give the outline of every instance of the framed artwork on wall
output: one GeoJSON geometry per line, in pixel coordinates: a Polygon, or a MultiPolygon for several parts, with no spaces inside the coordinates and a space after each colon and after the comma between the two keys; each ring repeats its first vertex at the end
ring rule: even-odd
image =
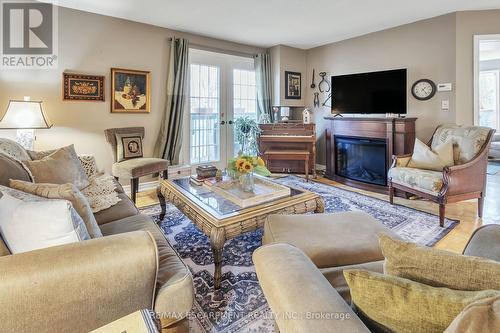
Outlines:
{"type": "Polygon", "coordinates": [[[70,100],[75,101],[105,101],[105,88],[104,84],[105,80],[104,76],[80,74],[68,73],[63,73],[63,100],[68,101],[70,100]]]}
{"type": "Polygon", "coordinates": [[[301,99],[301,73],[295,72],[285,71],[285,99],[301,99]]]}
{"type": "Polygon", "coordinates": [[[151,94],[150,73],[149,71],[144,71],[116,68],[111,68],[111,93],[112,97],[111,104],[111,112],[116,113],[149,113],[150,111],[151,94]]]}

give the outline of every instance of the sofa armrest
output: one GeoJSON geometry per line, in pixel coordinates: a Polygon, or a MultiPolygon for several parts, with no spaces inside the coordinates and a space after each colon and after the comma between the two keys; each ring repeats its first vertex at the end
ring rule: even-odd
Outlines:
{"type": "Polygon", "coordinates": [[[254,252],[253,259],[260,284],[279,328],[280,332],[370,332],[342,298],[335,290],[307,256],[297,248],[288,244],[275,243],[261,247],[254,252]]]}
{"type": "Polygon", "coordinates": [[[403,155],[393,155],[392,159],[392,163],[391,168],[396,167],[406,167],[409,163],[411,159],[412,155],[413,154],[405,154],[403,155]]]}
{"type": "Polygon", "coordinates": [[[0,298],[4,306],[0,307],[0,320],[3,332],[88,332],[140,309],[153,307],[158,260],[155,241],[148,232],[139,231],[111,236],[2,257],[0,259],[0,298]]]}
{"type": "Polygon", "coordinates": [[[494,224],[487,224],[489,225],[484,225],[474,231],[467,244],[463,252],[464,255],[474,256],[486,258],[500,262],[500,225],[494,224]]]}

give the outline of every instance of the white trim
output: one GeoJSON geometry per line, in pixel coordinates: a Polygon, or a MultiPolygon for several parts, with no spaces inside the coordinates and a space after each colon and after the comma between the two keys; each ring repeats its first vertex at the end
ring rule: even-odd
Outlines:
{"type": "MultiPolygon", "coordinates": [[[[139,188],[138,192],[140,192],[155,189],[158,187],[159,183],[158,179],[157,181],[153,181],[142,183],[139,184],[139,188]]],[[[130,185],[122,185],[124,192],[128,195],[130,195],[131,194],[130,189],[130,185]]]]}
{"type": "Polygon", "coordinates": [[[480,56],[479,51],[480,41],[485,40],[500,40],[500,34],[491,34],[487,35],[473,35],[473,53],[474,51],[473,66],[474,71],[473,78],[473,84],[474,106],[474,125],[479,125],[479,78],[480,56]]]}

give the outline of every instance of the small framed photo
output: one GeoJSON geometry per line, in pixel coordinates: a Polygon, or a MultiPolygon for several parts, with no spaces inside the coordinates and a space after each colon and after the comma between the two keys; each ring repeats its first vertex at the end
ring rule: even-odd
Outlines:
{"type": "Polygon", "coordinates": [[[104,82],[105,78],[104,76],[80,74],[67,73],[63,73],[63,100],[68,101],[68,100],[77,101],[105,101],[105,89],[104,82]]]}
{"type": "Polygon", "coordinates": [[[295,72],[285,71],[285,99],[301,99],[301,73],[295,72]]]}
{"type": "Polygon", "coordinates": [[[123,153],[125,154],[123,155],[124,159],[130,159],[134,158],[143,157],[142,146],[142,138],[139,136],[131,136],[127,137],[122,137],[123,153]]]}
{"type": "Polygon", "coordinates": [[[112,68],[111,71],[111,92],[112,96],[111,105],[111,112],[116,113],[150,113],[151,90],[150,77],[150,72],[146,71],[112,68]]]}

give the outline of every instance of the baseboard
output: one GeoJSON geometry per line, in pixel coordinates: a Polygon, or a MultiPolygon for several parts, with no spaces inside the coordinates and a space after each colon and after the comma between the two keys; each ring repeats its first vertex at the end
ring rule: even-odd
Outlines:
{"type": "MultiPolygon", "coordinates": [[[[157,181],[153,181],[141,183],[139,185],[139,192],[146,191],[154,189],[156,189],[159,183],[158,179],[157,181]]],[[[126,194],[130,195],[130,185],[124,185],[122,186],[126,194]]]]}

